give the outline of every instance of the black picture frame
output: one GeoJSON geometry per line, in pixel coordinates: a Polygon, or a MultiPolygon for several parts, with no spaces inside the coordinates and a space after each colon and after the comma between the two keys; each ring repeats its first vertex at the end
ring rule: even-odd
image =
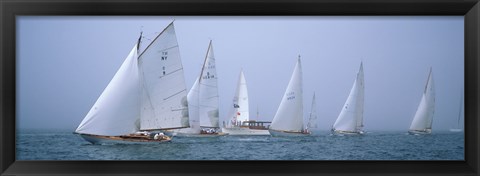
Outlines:
{"type": "Polygon", "coordinates": [[[0,175],[157,175],[339,175],[479,175],[479,150],[478,91],[478,83],[479,53],[480,5],[477,0],[274,0],[206,0],[202,1],[188,0],[112,0],[106,1],[84,0],[0,0],[0,34],[1,44],[0,48],[1,88],[0,96],[2,101],[0,108],[0,175]],[[232,16],[261,16],[272,15],[279,16],[328,15],[389,15],[455,15],[464,16],[465,24],[465,161],[15,161],[15,117],[16,69],[15,62],[16,54],[15,19],[17,15],[112,15],[116,16],[159,15],[180,16],[185,15],[232,16]]]}

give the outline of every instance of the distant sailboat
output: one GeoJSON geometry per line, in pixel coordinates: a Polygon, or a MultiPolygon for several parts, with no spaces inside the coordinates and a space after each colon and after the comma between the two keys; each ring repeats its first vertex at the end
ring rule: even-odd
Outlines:
{"type": "Polygon", "coordinates": [[[200,135],[222,135],[223,133],[219,132],[219,102],[218,87],[217,83],[218,79],[216,71],[215,57],[214,57],[212,41],[210,41],[200,75],[196,80],[189,93],[188,96],[189,107],[191,107],[189,112],[190,120],[192,124],[190,128],[174,130],[174,134],[180,136],[190,136],[197,137],[200,135]]]}
{"type": "Polygon", "coordinates": [[[364,82],[363,63],[361,63],[360,68],[355,81],[348,97],[336,121],[333,126],[332,131],[337,134],[363,134],[362,127],[363,129],[364,95],[364,82]]]}
{"type": "Polygon", "coordinates": [[[173,22],[164,29],[144,51],[139,57],[137,54],[138,44],[134,47],[117,72],[86,116],[75,131],[78,134],[86,140],[92,143],[155,143],[168,141],[172,139],[159,131],[167,129],[185,128],[189,126],[184,75],[178,45],[176,38],[173,22]]]}
{"type": "Polygon", "coordinates": [[[316,108],[315,93],[314,94],[312,100],[311,109],[308,122],[306,126],[305,131],[311,133],[310,129],[318,128],[317,127],[316,119],[317,120],[316,108]]]}
{"type": "MultiPolygon", "coordinates": [[[[222,129],[222,132],[226,133],[230,135],[270,135],[268,128],[264,125],[271,123],[266,121],[257,121],[249,119],[249,106],[248,93],[247,86],[243,70],[240,73],[235,96],[234,95],[233,101],[230,112],[228,117],[231,118],[227,125],[226,123],[222,129]]],[[[258,118],[258,108],[257,110],[257,120],[258,118]]]]}
{"type": "Polygon", "coordinates": [[[301,66],[300,55],[298,60],[289,83],[278,109],[272,121],[269,131],[272,136],[301,136],[308,135],[308,133],[304,133],[303,114],[303,101],[302,78],[302,71],[301,66]]]}
{"type": "Polygon", "coordinates": [[[422,98],[419,105],[409,130],[409,134],[430,134],[432,129],[432,125],[434,112],[435,108],[435,93],[433,77],[432,69],[430,67],[429,75],[422,96],[422,98]]]}
{"type": "Polygon", "coordinates": [[[459,108],[459,112],[457,120],[457,124],[455,128],[450,129],[451,132],[461,132],[463,131],[461,127],[461,113],[463,109],[464,95],[462,91],[461,97],[459,108]]]}

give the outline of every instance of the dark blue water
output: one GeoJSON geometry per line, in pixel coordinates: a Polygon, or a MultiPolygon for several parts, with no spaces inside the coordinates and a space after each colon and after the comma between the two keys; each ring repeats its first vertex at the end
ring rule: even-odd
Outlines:
{"type": "Polygon", "coordinates": [[[75,135],[68,131],[25,130],[17,132],[16,155],[18,160],[464,160],[464,133],[435,132],[431,135],[418,136],[408,135],[404,132],[369,132],[362,136],[335,136],[326,131],[317,131],[313,136],[305,137],[284,137],[284,138],[265,136],[239,137],[233,136],[190,138],[175,137],[170,143],[139,145],[93,145],[85,141],[79,136],[75,135]]]}

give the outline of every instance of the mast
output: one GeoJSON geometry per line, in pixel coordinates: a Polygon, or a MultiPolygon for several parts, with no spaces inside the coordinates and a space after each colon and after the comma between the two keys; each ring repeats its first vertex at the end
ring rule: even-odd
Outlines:
{"type": "Polygon", "coordinates": [[[139,52],[141,45],[140,47],[143,32],[142,30],[141,32],[137,42],[137,54],[139,52]]]}

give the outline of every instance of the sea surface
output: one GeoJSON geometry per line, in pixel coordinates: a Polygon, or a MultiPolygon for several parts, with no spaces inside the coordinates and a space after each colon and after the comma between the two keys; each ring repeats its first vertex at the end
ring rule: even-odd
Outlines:
{"type": "Polygon", "coordinates": [[[16,143],[16,154],[17,160],[464,160],[464,133],[440,132],[435,132],[430,135],[408,135],[405,131],[393,132],[372,131],[360,136],[340,136],[332,135],[327,131],[314,131],[313,136],[303,137],[241,136],[199,137],[174,137],[171,142],[155,144],[127,144],[105,145],[92,145],[70,131],[52,130],[23,130],[17,132],[16,143]]]}

